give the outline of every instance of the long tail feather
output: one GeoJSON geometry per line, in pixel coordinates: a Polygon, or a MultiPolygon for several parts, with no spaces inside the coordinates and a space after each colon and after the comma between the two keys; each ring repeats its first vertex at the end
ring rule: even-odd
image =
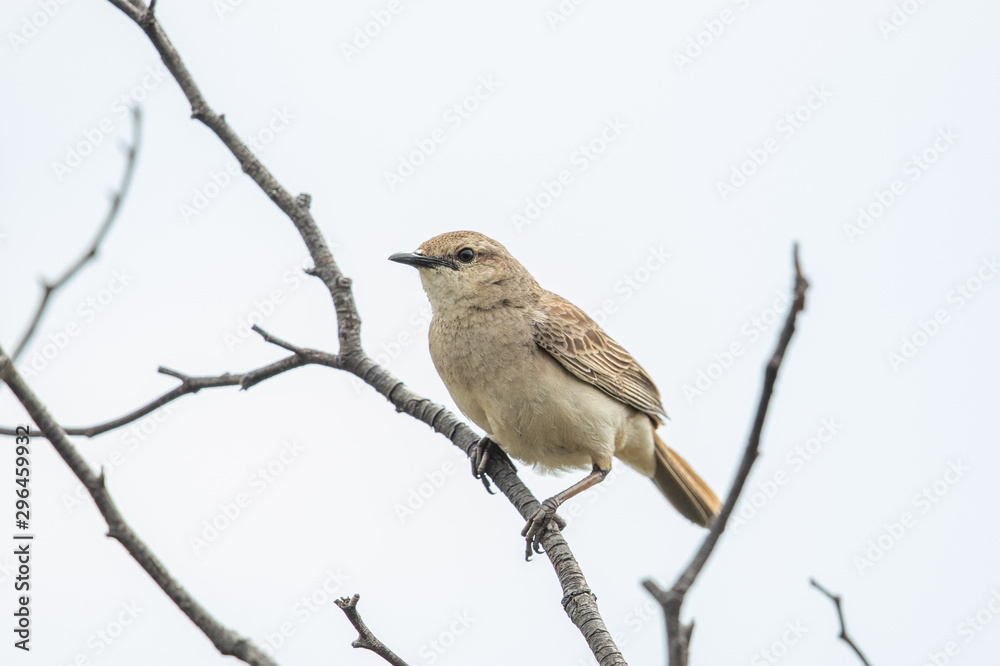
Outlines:
{"type": "Polygon", "coordinates": [[[722,508],[720,500],[704,481],[698,476],[681,456],[667,446],[654,431],[656,467],[653,481],[670,503],[684,516],[696,524],[707,527],[722,508]]]}

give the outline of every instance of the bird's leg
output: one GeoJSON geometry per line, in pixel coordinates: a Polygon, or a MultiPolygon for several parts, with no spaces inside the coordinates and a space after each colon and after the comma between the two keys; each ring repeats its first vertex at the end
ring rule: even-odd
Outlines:
{"type": "Polygon", "coordinates": [[[531,516],[520,534],[526,539],[526,560],[530,560],[531,552],[542,553],[541,538],[549,522],[555,520],[561,529],[566,524],[555,513],[559,506],[567,500],[603,481],[611,470],[604,470],[595,464],[591,473],[579,482],[543,502],[538,510],[531,516]]]}
{"type": "Polygon", "coordinates": [[[486,466],[490,457],[491,451],[500,450],[494,441],[487,436],[484,436],[474,445],[469,453],[473,477],[481,480],[488,493],[496,494],[491,488],[489,479],[485,472],[486,466]]]}

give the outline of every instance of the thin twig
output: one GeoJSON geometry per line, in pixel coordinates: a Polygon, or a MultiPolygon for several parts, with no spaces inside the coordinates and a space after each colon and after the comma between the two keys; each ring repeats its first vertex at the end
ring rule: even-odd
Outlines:
{"type": "Polygon", "coordinates": [[[111,197],[111,204],[102,224],[90,245],[80,258],[73,264],[55,282],[41,281],[43,292],[29,326],[16,346],[11,357],[16,362],[36,331],[54,293],[68,282],[90,261],[96,257],[100,246],[121,209],[121,204],[130,189],[136,163],[136,159],[141,142],[142,118],[140,109],[132,106],[133,127],[132,140],[126,151],[126,165],[119,188],[111,197]]]}
{"type": "Polygon", "coordinates": [[[245,638],[223,625],[205,610],[169,573],[164,565],[126,523],[107,490],[103,470],[99,475],[91,469],[68,438],[65,431],[51,416],[45,407],[16,370],[13,360],[0,348],[0,381],[7,384],[42,433],[51,443],[57,452],[87,489],[108,526],[107,536],[116,539],[171,599],[212,642],[221,654],[235,657],[254,666],[276,666],[276,662],[245,638]]]}
{"type": "MultiPolygon", "coordinates": [[[[296,368],[314,364],[337,368],[342,367],[338,356],[315,350],[293,347],[297,351],[294,355],[260,368],[240,374],[225,373],[217,376],[193,377],[165,367],[158,368],[159,373],[177,378],[181,381],[180,385],[148,403],[117,419],[92,426],[63,428],[67,435],[93,437],[132,423],[182,396],[196,393],[203,389],[233,386],[239,386],[243,391],[270,378],[296,368]]],[[[279,340],[255,325],[254,329],[267,341],[286,349],[293,348],[289,344],[279,340]]],[[[0,436],[16,436],[15,428],[10,426],[1,426],[0,436]]]]}
{"type": "Polygon", "coordinates": [[[650,579],[643,580],[644,587],[660,604],[664,611],[668,644],[668,666],[687,666],[689,644],[694,622],[684,625],[680,620],[680,612],[685,596],[708,560],[724,530],[758,454],[763,426],[779,369],[795,329],[797,315],[805,308],[805,294],[809,285],[801,270],[797,243],[792,250],[795,272],[793,301],[774,352],[766,367],[758,409],[743,457],[731,489],[720,513],[713,523],[701,546],[688,566],[668,592],[650,579]]]}
{"type": "Polygon", "coordinates": [[[842,605],[841,596],[833,594],[821,585],[814,579],[810,579],[810,584],[833,601],[835,605],[840,625],[840,631],[839,638],[848,644],[848,645],[855,653],[864,666],[870,666],[870,663],[848,634],[846,628],[842,605]]]}
{"type": "Polygon", "coordinates": [[[345,597],[335,600],[335,604],[342,610],[359,634],[358,638],[351,643],[353,647],[367,649],[375,653],[394,666],[408,666],[406,662],[399,657],[380,641],[368,628],[360,616],[356,606],[361,596],[356,594],[351,598],[345,597]]]}

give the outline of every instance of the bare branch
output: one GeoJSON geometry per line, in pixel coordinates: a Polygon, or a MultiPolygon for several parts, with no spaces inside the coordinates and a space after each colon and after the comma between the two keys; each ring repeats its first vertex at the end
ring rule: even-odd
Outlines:
{"type": "Polygon", "coordinates": [[[359,634],[358,638],[351,643],[353,647],[367,649],[379,655],[386,661],[394,666],[408,666],[405,662],[380,641],[366,626],[357,609],[357,604],[361,595],[356,594],[351,598],[345,597],[335,600],[336,605],[342,610],[359,634]]]}
{"type": "Polygon", "coordinates": [[[171,576],[162,563],[128,525],[114,503],[106,487],[103,471],[98,475],[87,464],[67,437],[65,430],[53,419],[46,408],[24,381],[16,369],[13,360],[0,348],[0,380],[7,384],[46,438],[50,441],[57,452],[87,489],[108,526],[108,536],[117,540],[170,598],[212,642],[221,654],[235,657],[254,666],[278,666],[271,658],[245,638],[223,625],[211,615],[171,576]]]}
{"type": "Polygon", "coordinates": [[[837,612],[840,625],[840,631],[839,638],[848,644],[848,645],[855,653],[864,666],[870,666],[870,662],[866,658],[848,634],[846,628],[844,616],[842,608],[841,597],[833,594],[821,585],[814,579],[810,579],[810,584],[833,601],[837,612]]]}
{"type": "Polygon", "coordinates": [[[111,204],[102,224],[90,245],[80,258],[65,271],[63,275],[53,282],[42,280],[43,293],[28,327],[15,348],[11,358],[16,361],[34,335],[51,299],[55,292],[63,286],[79,272],[87,263],[96,257],[100,246],[119,213],[121,204],[129,190],[134,172],[137,154],[141,143],[142,121],[141,110],[137,107],[132,107],[133,123],[132,142],[126,149],[127,161],[119,188],[111,197],[111,204]]]}
{"type": "MultiPolygon", "coordinates": [[[[294,197],[276,180],[226,122],[225,117],[210,108],[197,85],[152,12],[139,0],[108,0],[142,28],[191,104],[192,116],[210,128],[229,149],[241,164],[242,168],[290,219],[298,230],[315,264],[311,273],[321,279],[331,294],[337,315],[339,344],[337,358],[340,368],[351,372],[383,394],[397,409],[423,421],[446,436],[467,453],[479,438],[472,430],[444,408],[414,393],[386,369],[373,361],[363,352],[360,340],[361,323],[351,291],[352,280],[342,274],[309,210],[310,197],[304,194],[294,197]]],[[[560,532],[549,530],[543,540],[543,545],[563,588],[563,606],[570,618],[581,631],[601,666],[626,664],[600,616],[595,598],[560,532]]],[[[486,471],[525,519],[538,508],[539,503],[520,480],[510,463],[498,458],[489,461],[486,471]]],[[[302,358],[298,351],[294,358],[302,358]]]]}
{"type": "Polygon", "coordinates": [[[309,209],[310,196],[306,195],[293,196],[281,185],[228,124],[223,114],[217,113],[210,108],[194,79],[152,12],[139,0],[108,0],[140,26],[156,49],[168,70],[177,82],[191,105],[192,117],[200,121],[216,134],[238,160],[243,171],[249,175],[269,198],[287,215],[301,235],[314,263],[313,274],[321,279],[330,292],[337,312],[341,354],[360,352],[360,323],[350,288],[352,282],[341,273],[309,209]]]}
{"type": "Polygon", "coordinates": [[[762,430],[779,369],[795,329],[797,315],[805,308],[805,293],[809,285],[801,270],[798,253],[798,244],[794,244],[793,255],[795,273],[794,286],[794,299],[774,352],[766,367],[758,409],[744,454],[734,482],[723,507],[698,551],[688,566],[669,591],[663,589],[651,579],[643,580],[643,586],[660,604],[664,611],[668,643],[668,665],[673,666],[687,666],[689,641],[694,625],[680,623],[680,612],[685,596],[708,560],[724,530],[758,454],[762,430]]]}
{"type": "MultiPolygon", "coordinates": [[[[315,350],[300,348],[278,339],[262,330],[257,331],[268,340],[296,350],[295,355],[251,372],[239,375],[226,374],[213,377],[192,377],[163,367],[160,372],[180,379],[182,384],[154,401],[114,421],[96,426],[62,430],[67,434],[93,436],[132,422],[179,397],[202,389],[237,385],[246,388],[287,370],[311,364],[315,364],[347,370],[371,385],[395,405],[397,411],[404,412],[425,423],[446,437],[468,454],[480,438],[475,432],[444,407],[416,394],[381,366],[362,354],[353,356],[350,365],[345,365],[340,357],[315,350]]],[[[543,540],[545,552],[555,569],[563,590],[563,606],[570,618],[580,629],[594,653],[603,655],[601,666],[625,663],[605,626],[597,608],[596,599],[561,533],[550,529],[543,540]]],[[[485,471],[525,520],[537,510],[539,502],[522,482],[506,456],[491,456],[485,471]]],[[[13,428],[0,428],[0,434],[15,434],[13,428]]]]}
{"type": "MultiPolygon", "coordinates": [[[[316,350],[297,348],[281,341],[255,326],[254,329],[266,340],[287,349],[291,348],[296,351],[294,355],[255,370],[236,375],[228,373],[216,376],[192,377],[178,371],[163,367],[158,368],[158,372],[179,379],[181,384],[165,394],[121,417],[108,422],[92,426],[83,427],[63,428],[67,435],[93,437],[113,430],[133,422],[185,395],[196,393],[202,389],[235,386],[245,390],[279,374],[306,365],[315,364],[338,368],[342,366],[339,357],[316,350]]],[[[0,436],[16,436],[15,428],[3,425],[0,429],[0,436]]]]}
{"type": "Polygon", "coordinates": [[[294,345],[268,333],[255,324],[251,329],[261,335],[265,341],[297,354],[301,354],[304,350],[294,345]]]}
{"type": "MultiPolygon", "coordinates": [[[[548,529],[543,539],[544,550],[556,572],[563,592],[562,604],[568,616],[580,630],[601,666],[626,664],[600,614],[595,597],[561,532],[548,529]]],[[[404,412],[425,423],[448,438],[468,455],[480,439],[479,435],[444,407],[418,395],[384,368],[365,356],[353,356],[346,360],[343,369],[353,373],[386,397],[400,412],[404,412]]],[[[498,489],[514,506],[524,520],[528,519],[541,505],[521,480],[507,456],[490,456],[485,471],[498,489]]]]}

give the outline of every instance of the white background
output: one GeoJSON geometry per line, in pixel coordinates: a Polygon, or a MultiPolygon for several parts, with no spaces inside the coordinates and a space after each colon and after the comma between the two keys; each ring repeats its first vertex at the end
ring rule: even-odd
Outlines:
{"type": "MultiPolygon", "coordinates": [[[[954,642],[947,664],[983,664],[1000,651],[1000,547],[996,530],[997,404],[998,250],[998,6],[989,2],[909,2],[890,32],[894,2],[592,2],[555,23],[556,3],[406,2],[350,59],[343,49],[386,3],[160,2],[159,18],[212,106],[244,137],[261,136],[260,158],[291,193],[311,193],[314,215],[355,288],[366,348],[419,393],[453,407],[426,350],[426,303],[414,270],[385,260],[445,230],[476,229],[503,242],[546,287],[603,316],[604,326],[656,379],[671,419],[660,432],[723,495],[737,466],[778,328],[771,305],[791,284],[791,245],[797,239],[812,288],[776,391],[743,515],[724,537],[683,610],[696,621],[691,664],[766,663],[832,665],[857,663],[837,637],[833,605],[807,584],[811,576],[844,595],[849,627],[874,664],[922,664],[954,642]],[[385,180],[438,127],[445,140],[393,191],[385,180]],[[527,226],[512,221],[564,169],[573,181],[527,226]],[[574,159],[614,119],[625,128],[584,171],[574,159]],[[897,179],[899,194],[861,234],[844,229],[881,198],[897,179]],[[481,76],[498,84],[460,124],[445,115],[477,90],[481,76]],[[725,201],[718,188],[737,168],[753,173],[725,201]],[[890,361],[913,336],[922,346],[903,364],[890,361]],[[701,395],[685,394],[701,371],[715,377],[701,395]],[[940,309],[948,319],[928,337],[920,329],[940,309]],[[813,443],[825,418],[838,424],[835,435],[813,443]],[[800,114],[791,136],[781,119],[800,114]],[[962,623],[979,612],[981,632],[962,623]]],[[[487,496],[457,448],[343,373],[306,367],[249,390],[207,389],[138,426],[75,442],[92,465],[111,464],[109,486],[125,517],[195,598],[227,625],[261,645],[276,643],[282,622],[294,629],[275,654],[279,664],[378,664],[378,658],[349,647],[355,633],[331,599],[359,592],[367,624],[410,664],[585,664],[589,650],[561,608],[558,583],[545,557],[524,563],[520,519],[504,498],[487,496]],[[201,550],[191,545],[204,531],[243,492],[250,504],[201,550]],[[253,475],[270,464],[278,473],[268,485],[253,475]],[[400,512],[420,492],[428,496],[412,514],[400,512]]],[[[90,425],[122,415],[177,385],[158,365],[197,375],[245,371],[284,357],[285,352],[241,332],[251,315],[273,334],[301,345],[336,351],[335,317],[322,284],[297,270],[308,257],[294,228],[245,175],[215,188],[231,156],[191,112],[176,83],[155,73],[160,60],[140,29],[107,2],[45,4],[18,0],[2,10],[3,157],[0,164],[0,343],[12,351],[38,298],[37,278],[59,276],[94,235],[120,177],[130,126],[122,101],[141,100],[146,125],[134,186],[96,261],[57,297],[19,367],[37,366],[29,382],[61,424],[90,425]],[[57,173],[70,151],[89,152],[70,173],[57,173]]],[[[0,662],[38,665],[220,663],[211,645],[114,541],[66,467],[41,438],[33,441],[33,652],[12,648],[13,590],[9,570],[0,571],[0,662]]],[[[664,663],[662,618],[638,583],[648,575],[669,586],[703,538],[641,476],[620,465],[612,478],[565,509],[568,539],[630,664],[664,663]]],[[[0,461],[0,540],[13,534],[13,452],[0,461]]],[[[543,499],[578,479],[542,477],[525,468],[524,481],[543,499]]],[[[6,389],[0,392],[0,424],[24,423],[25,414],[6,389]]]]}

